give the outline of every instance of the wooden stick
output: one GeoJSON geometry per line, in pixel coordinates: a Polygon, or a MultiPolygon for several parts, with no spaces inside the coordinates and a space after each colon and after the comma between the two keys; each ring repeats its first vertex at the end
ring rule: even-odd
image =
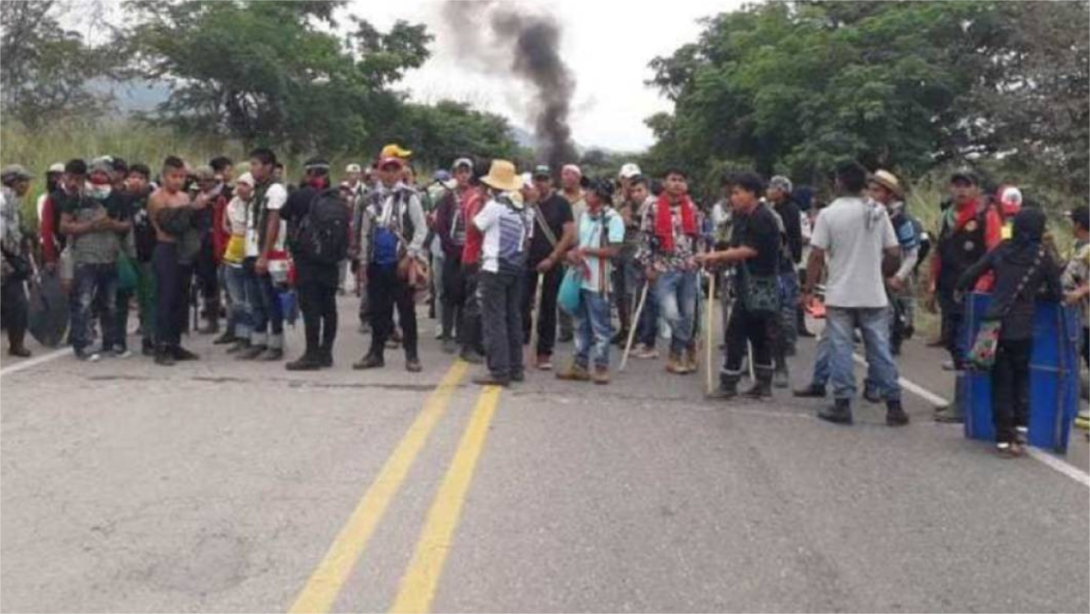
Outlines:
{"type": "Polygon", "coordinates": [[[645,304],[651,283],[648,281],[645,282],[637,308],[633,318],[630,323],[630,329],[625,348],[619,368],[619,372],[623,372],[626,366],[627,362],[635,336],[643,309],[645,304]]]}
{"type": "Polygon", "coordinates": [[[529,344],[529,349],[530,355],[526,364],[533,364],[536,368],[537,364],[537,348],[539,335],[538,328],[540,317],[540,312],[543,294],[544,277],[544,273],[538,273],[534,301],[531,314],[531,328],[529,344]]]}
{"type": "Polygon", "coordinates": [[[712,347],[715,342],[714,327],[714,314],[716,302],[715,297],[716,279],[717,275],[714,272],[710,274],[708,298],[705,333],[704,337],[706,360],[706,390],[709,395],[714,392],[713,375],[713,352],[712,347]]]}

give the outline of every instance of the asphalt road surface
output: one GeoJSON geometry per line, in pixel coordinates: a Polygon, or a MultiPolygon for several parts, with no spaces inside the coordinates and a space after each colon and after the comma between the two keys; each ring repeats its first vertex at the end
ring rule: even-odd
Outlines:
{"type": "MultiPolygon", "coordinates": [[[[204,335],[187,340],[203,360],[165,370],[140,357],[87,364],[36,346],[34,362],[3,360],[0,426],[0,609],[13,612],[562,611],[1090,611],[1090,479],[1084,431],[1075,431],[1067,459],[999,459],[987,444],[965,440],[959,427],[933,424],[931,403],[912,393],[904,397],[914,423],[903,429],[886,428],[882,408],[858,403],[855,427],[825,425],[812,416],[819,405],[778,390],[774,401],[725,403],[703,399],[703,375],[669,376],[660,361],[635,360],[608,387],[558,382],[551,373],[531,372],[527,382],[503,391],[469,384],[476,369],[439,352],[431,320],[421,319],[423,374],[407,374],[400,351],[388,351],[386,369],[367,373],[350,370],[369,340],[356,331],[354,299],[345,296],[334,370],[289,374],[281,365],[232,361],[204,335]]],[[[936,395],[950,398],[951,378],[940,371],[941,353],[911,344],[902,362],[902,375],[936,395]]],[[[793,364],[794,385],[805,383],[814,343],[805,339],[793,364]]],[[[301,324],[288,335],[292,358],[302,345],[301,324]]]]}

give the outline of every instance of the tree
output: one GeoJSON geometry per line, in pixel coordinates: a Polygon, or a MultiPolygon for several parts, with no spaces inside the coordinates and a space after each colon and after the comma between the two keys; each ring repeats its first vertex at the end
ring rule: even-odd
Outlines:
{"type": "Polygon", "coordinates": [[[292,153],[319,150],[330,154],[374,144],[381,127],[395,120],[402,98],[386,88],[408,69],[420,66],[428,56],[427,44],[432,39],[423,27],[399,22],[385,35],[363,20],[354,20],[357,29],[342,40],[329,31],[337,25],[333,15],[344,1],[289,2],[254,2],[242,1],[163,3],[156,0],[131,0],[126,7],[137,16],[137,24],[125,34],[124,41],[134,60],[134,72],[148,79],[169,81],[174,89],[170,99],[159,108],[159,117],[186,130],[213,131],[242,139],[247,145],[259,143],[287,146],[292,153]]]}
{"type": "Polygon", "coordinates": [[[406,104],[399,113],[397,120],[382,133],[382,141],[397,142],[416,152],[414,158],[430,166],[443,166],[451,164],[455,158],[464,156],[514,159],[527,156],[520,149],[513,137],[507,119],[498,115],[473,110],[467,104],[443,99],[434,105],[406,104]]]}
{"type": "Polygon", "coordinates": [[[652,166],[669,161],[688,165],[700,176],[712,167],[749,165],[764,173],[787,172],[800,181],[820,181],[838,158],[857,157],[872,167],[883,166],[917,172],[931,167],[938,160],[960,157],[971,151],[988,151],[992,144],[981,126],[979,110],[966,104],[973,87],[988,79],[988,63],[996,52],[997,29],[990,0],[866,1],[774,1],[719,15],[706,22],[699,40],[651,63],[656,75],[651,83],[676,104],[673,116],[658,116],[648,121],[658,140],[648,159],[652,166]]]}
{"type": "Polygon", "coordinates": [[[108,48],[89,48],[78,33],[60,27],[56,14],[67,6],[54,0],[32,0],[15,2],[0,2],[0,56],[4,57],[0,69],[0,98],[4,114],[21,122],[33,130],[48,122],[76,115],[91,115],[106,109],[108,98],[89,91],[86,86],[89,80],[108,75],[113,67],[113,55],[108,48]]]}

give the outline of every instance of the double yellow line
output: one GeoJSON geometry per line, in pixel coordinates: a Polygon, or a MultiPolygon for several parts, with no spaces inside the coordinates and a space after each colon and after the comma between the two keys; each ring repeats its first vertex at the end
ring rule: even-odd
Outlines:
{"type": "MultiPolygon", "coordinates": [[[[292,613],[329,612],[342,588],[354,569],[372,535],[434,428],[446,410],[455,391],[468,370],[468,364],[459,360],[454,363],[447,372],[362,498],[291,608],[292,613]]],[[[430,607],[467,491],[500,397],[500,387],[486,387],[481,393],[454,457],[429,511],[412,559],[403,577],[391,612],[427,612],[430,607]]]]}

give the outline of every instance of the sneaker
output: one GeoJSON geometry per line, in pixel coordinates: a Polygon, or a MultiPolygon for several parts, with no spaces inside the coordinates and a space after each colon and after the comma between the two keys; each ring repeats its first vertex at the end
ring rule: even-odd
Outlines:
{"type": "Polygon", "coordinates": [[[196,354],[178,345],[173,347],[171,350],[173,358],[177,361],[192,361],[199,360],[200,357],[196,354]]]}
{"type": "Polygon", "coordinates": [[[22,346],[16,346],[8,348],[8,355],[14,357],[26,358],[32,355],[31,351],[26,348],[22,346]]]}
{"type": "Polygon", "coordinates": [[[1016,458],[1021,456],[1024,451],[1022,445],[1016,442],[997,442],[996,447],[996,451],[999,456],[1003,458],[1016,458]]]}
{"type": "Polygon", "coordinates": [[[785,389],[789,387],[790,384],[788,371],[784,370],[776,370],[773,375],[773,379],[772,383],[775,388],[785,389]]]}
{"type": "Polygon", "coordinates": [[[156,349],[154,363],[160,366],[174,366],[175,360],[169,349],[163,348],[156,349]]]}
{"type": "Polygon", "coordinates": [[[215,345],[224,345],[231,344],[236,342],[240,339],[231,332],[225,332],[214,340],[213,343],[215,345]]]}
{"type": "Polygon", "coordinates": [[[472,380],[473,383],[484,386],[498,386],[505,387],[509,386],[510,380],[506,378],[498,376],[490,372],[474,377],[472,380]]]}
{"type": "Polygon", "coordinates": [[[568,381],[590,381],[591,377],[585,366],[578,365],[573,362],[568,368],[556,372],[557,379],[568,381]]]}
{"type": "Polygon", "coordinates": [[[810,385],[804,388],[793,391],[793,395],[797,398],[825,398],[826,394],[826,390],[825,386],[811,383],[810,385]]]}
{"type": "Polygon", "coordinates": [[[728,400],[736,398],[738,395],[737,385],[725,386],[727,385],[720,384],[714,392],[710,393],[709,398],[723,400],[728,400]]]}
{"type": "Polygon", "coordinates": [[[659,358],[659,352],[654,347],[642,344],[633,351],[633,356],[640,359],[655,359],[659,358]]]}
{"type": "Polygon", "coordinates": [[[245,349],[241,349],[236,357],[239,360],[255,360],[265,352],[268,347],[264,345],[251,345],[245,349]]]}
{"type": "Polygon", "coordinates": [[[231,354],[246,350],[251,347],[249,340],[245,339],[238,339],[232,347],[227,348],[226,353],[231,354]]]}
{"type": "Polygon", "coordinates": [[[86,362],[97,362],[101,359],[101,355],[97,352],[82,350],[75,350],[75,356],[78,360],[86,362]]]}
{"type": "Polygon", "coordinates": [[[110,351],[110,357],[118,359],[126,359],[131,357],[133,353],[127,349],[121,348],[115,348],[110,351]]]}
{"type": "Polygon", "coordinates": [[[260,357],[259,360],[269,362],[279,361],[283,359],[284,353],[282,348],[268,348],[263,356],[260,357]]]}
{"type": "MultiPolygon", "coordinates": [[[[447,354],[454,354],[458,348],[457,343],[454,339],[448,338],[442,339],[442,351],[447,354]]],[[[439,338],[442,338],[441,334],[439,338]]]]}
{"type": "Polygon", "coordinates": [[[384,367],[384,358],[370,354],[367,354],[358,361],[352,364],[352,368],[356,370],[364,370],[384,367]]]}
{"type": "Polygon", "coordinates": [[[548,371],[553,369],[553,364],[550,355],[542,354],[538,354],[536,364],[538,369],[544,371],[548,371]]]}
{"type": "Polygon", "coordinates": [[[316,358],[304,353],[299,359],[285,364],[285,369],[289,371],[313,371],[321,369],[321,364],[320,360],[316,358]]]}
{"type": "Polygon", "coordinates": [[[470,364],[481,364],[484,362],[484,358],[476,352],[471,350],[463,350],[460,354],[460,359],[470,364]]]}
{"type": "Polygon", "coordinates": [[[334,364],[333,358],[331,350],[322,350],[320,355],[318,358],[319,363],[322,368],[332,368],[334,364]]]}
{"type": "Polygon", "coordinates": [[[594,384],[601,385],[609,384],[610,378],[608,368],[604,367],[595,367],[591,378],[594,384]]]}
{"type": "Polygon", "coordinates": [[[833,405],[819,411],[817,417],[822,420],[835,424],[850,425],[853,423],[853,419],[850,404],[847,400],[837,399],[833,405]]]}
{"type": "Polygon", "coordinates": [[[683,357],[683,361],[682,365],[685,370],[685,373],[694,373],[698,371],[698,361],[696,347],[687,349],[683,357]]]}
{"type": "Polygon", "coordinates": [[[865,384],[864,386],[863,397],[865,400],[873,404],[878,404],[882,402],[881,396],[879,395],[877,390],[871,385],[865,384]]]}
{"type": "Polygon", "coordinates": [[[422,366],[419,360],[420,359],[412,358],[406,360],[405,368],[409,372],[417,373],[422,371],[422,366]]]}
{"type": "Polygon", "coordinates": [[[891,427],[895,427],[908,425],[910,421],[909,416],[905,412],[900,401],[889,401],[887,405],[886,424],[891,427]]]}
{"type": "Polygon", "coordinates": [[[772,397],[772,385],[771,381],[762,381],[759,379],[751,387],[742,394],[747,398],[755,400],[759,400],[772,397]]]}
{"type": "Polygon", "coordinates": [[[512,373],[510,377],[510,382],[516,382],[520,383],[525,381],[525,371],[517,371],[519,372],[512,373]]]}
{"type": "Polygon", "coordinates": [[[951,404],[950,406],[938,411],[934,415],[934,420],[939,423],[956,424],[960,424],[964,422],[964,416],[957,404],[951,404]]]}

